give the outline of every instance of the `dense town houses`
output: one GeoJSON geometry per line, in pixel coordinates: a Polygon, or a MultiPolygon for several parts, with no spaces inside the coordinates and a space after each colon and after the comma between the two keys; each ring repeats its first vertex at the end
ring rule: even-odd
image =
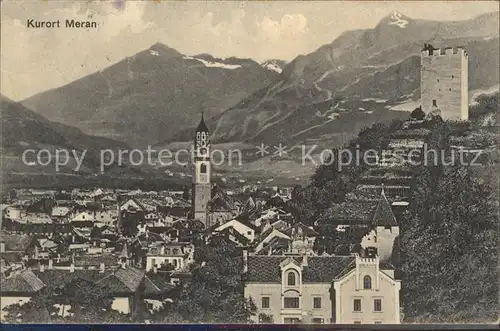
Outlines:
{"type": "MultiPolygon", "coordinates": [[[[194,143],[199,152],[193,164],[194,174],[190,200],[183,192],[148,192],[101,188],[64,191],[16,191],[2,208],[1,266],[2,278],[2,317],[8,305],[25,302],[44,289],[59,288],[76,278],[111,287],[112,309],[133,317],[141,306],[152,314],[161,310],[164,304],[176,300],[173,289],[189,281],[195,258],[197,247],[207,244],[213,237],[222,238],[242,249],[243,269],[241,273],[245,296],[256,302],[257,311],[253,318],[255,322],[282,323],[399,323],[399,281],[394,277],[393,249],[399,230],[395,213],[397,204],[404,202],[404,194],[385,196],[398,181],[386,186],[377,184],[368,192],[359,187],[343,203],[335,205],[313,225],[309,226],[294,218],[287,202],[292,195],[292,188],[253,186],[240,191],[223,188],[224,183],[212,184],[211,161],[206,152],[210,145],[208,128],[202,119],[196,132],[194,143]],[[337,224],[331,231],[337,233],[338,240],[334,252],[319,248],[318,243],[326,236],[318,226],[324,223],[337,224]],[[361,229],[357,236],[352,229],[361,229]]],[[[366,176],[367,181],[384,176],[373,172],[366,176]]],[[[381,163],[377,168],[389,172],[395,170],[381,163]]],[[[393,143],[405,145],[406,141],[397,140],[393,143]]],[[[68,310],[59,305],[61,315],[68,310]]],[[[406,183],[404,176],[399,176],[400,183],[406,183]]]]}

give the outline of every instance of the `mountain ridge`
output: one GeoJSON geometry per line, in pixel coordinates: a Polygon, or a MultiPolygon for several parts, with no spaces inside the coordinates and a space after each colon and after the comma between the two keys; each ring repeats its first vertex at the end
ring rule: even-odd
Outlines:
{"type": "Polygon", "coordinates": [[[340,130],[334,134],[353,134],[338,127],[337,121],[343,121],[347,130],[356,130],[358,126],[349,122],[355,120],[367,126],[374,121],[402,116],[399,112],[393,112],[391,108],[405,103],[418,102],[420,74],[418,57],[423,43],[432,42],[435,46],[448,45],[465,45],[472,61],[470,68],[470,89],[486,89],[498,83],[498,35],[498,13],[487,13],[465,21],[434,21],[410,18],[399,13],[390,13],[373,28],[346,31],[329,43],[321,46],[311,53],[299,56],[285,64],[272,59],[259,64],[255,60],[231,57],[223,59],[207,54],[185,55],[165,45],[158,43],[99,72],[48,93],[42,93],[22,102],[29,107],[54,119],[78,126],[87,133],[110,137],[141,146],[191,139],[192,131],[198,122],[201,110],[205,110],[207,121],[211,128],[214,141],[261,141],[272,144],[278,139],[296,141],[295,137],[301,137],[305,141],[328,136],[328,130],[340,130]],[[273,130],[284,134],[272,136],[273,130]],[[289,126],[286,119],[295,120],[289,126]],[[267,68],[273,64],[280,68],[267,68]]]}

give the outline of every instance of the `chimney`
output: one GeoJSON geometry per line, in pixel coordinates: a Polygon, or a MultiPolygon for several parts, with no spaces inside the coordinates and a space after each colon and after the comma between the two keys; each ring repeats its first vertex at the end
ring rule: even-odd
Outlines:
{"type": "Polygon", "coordinates": [[[45,268],[44,264],[40,263],[40,272],[44,272],[45,268]]]}
{"type": "Polygon", "coordinates": [[[48,269],[53,269],[53,260],[51,259],[49,259],[48,264],[48,269]]]}
{"type": "Polygon", "coordinates": [[[247,273],[248,271],[248,252],[247,248],[244,248],[243,251],[243,273],[247,273]]]}
{"type": "Polygon", "coordinates": [[[104,273],[105,271],[105,263],[101,262],[100,265],[100,273],[104,273]]]}

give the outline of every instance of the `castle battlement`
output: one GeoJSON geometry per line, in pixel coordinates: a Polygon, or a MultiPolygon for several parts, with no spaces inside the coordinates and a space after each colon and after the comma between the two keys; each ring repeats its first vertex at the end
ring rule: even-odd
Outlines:
{"type": "Polygon", "coordinates": [[[461,46],[441,48],[437,48],[425,43],[421,53],[421,106],[423,111],[427,113],[439,109],[441,117],[445,120],[468,120],[468,56],[465,48],[461,46]]]}
{"type": "Polygon", "coordinates": [[[431,51],[432,50],[422,50],[421,52],[421,56],[424,57],[448,56],[459,55],[461,55],[465,57],[468,57],[467,53],[464,47],[460,46],[456,47],[451,47],[435,48],[431,51]]]}

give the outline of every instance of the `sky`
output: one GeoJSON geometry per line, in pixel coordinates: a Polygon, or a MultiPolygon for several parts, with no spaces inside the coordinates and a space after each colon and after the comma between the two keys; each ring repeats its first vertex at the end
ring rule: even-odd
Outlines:
{"type": "Polygon", "coordinates": [[[499,11],[499,2],[463,1],[378,1],[374,2],[358,1],[311,1],[305,2],[273,1],[230,2],[212,1],[171,1],[157,0],[141,1],[119,0],[108,1],[96,0],[63,1],[53,0],[1,0],[1,93],[15,101],[19,101],[37,93],[69,83],[88,74],[101,70],[158,42],[163,43],[186,55],[206,53],[223,58],[233,56],[253,59],[259,62],[271,59],[293,60],[297,55],[309,53],[330,42],[346,30],[374,28],[381,19],[395,11],[414,19],[447,20],[465,20],[487,12],[499,11]],[[98,29],[29,29],[26,24],[28,19],[47,21],[71,19],[97,21],[98,29]]]}

